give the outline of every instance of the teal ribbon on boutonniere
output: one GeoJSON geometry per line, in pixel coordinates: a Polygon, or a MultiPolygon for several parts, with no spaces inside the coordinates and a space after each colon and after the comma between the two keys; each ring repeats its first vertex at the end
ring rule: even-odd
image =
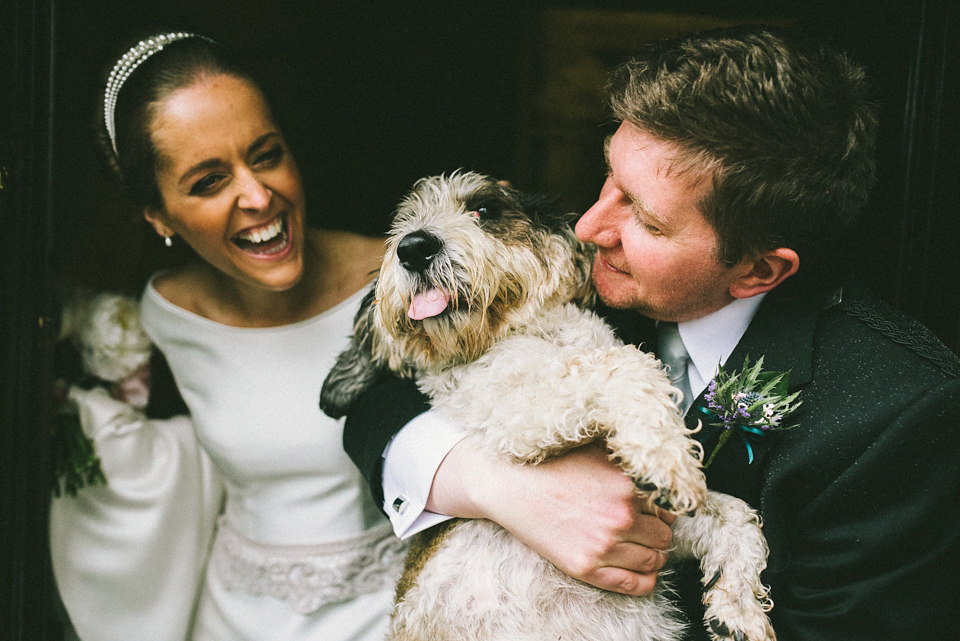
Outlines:
{"type": "Polygon", "coordinates": [[[799,392],[789,394],[789,372],[778,373],[762,371],[763,357],[751,366],[747,357],[740,372],[729,372],[721,366],[710,384],[704,397],[707,406],[700,406],[699,410],[709,419],[711,428],[705,431],[698,439],[704,444],[716,435],[719,439],[703,468],[708,468],[721,449],[734,434],[739,436],[747,449],[748,465],[754,461],[753,441],[770,432],[786,430],[796,426],[786,424],[785,420],[802,403],[797,400],[799,392]]]}

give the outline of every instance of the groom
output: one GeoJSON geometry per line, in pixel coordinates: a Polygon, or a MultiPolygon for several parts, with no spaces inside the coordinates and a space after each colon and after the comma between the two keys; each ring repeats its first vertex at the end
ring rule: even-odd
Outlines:
{"type": "MultiPolygon", "coordinates": [[[[609,88],[610,105],[621,124],[605,148],[609,173],[596,204],[577,222],[577,235],[598,247],[593,277],[607,316],[623,340],[655,350],[686,395],[688,427],[701,423],[709,488],[743,498],[761,513],[771,552],[764,578],[775,604],[771,617],[780,641],[960,639],[958,540],[960,536],[960,362],[925,329],[881,303],[844,272],[833,243],[863,207],[873,183],[876,122],[862,70],[838,52],[754,28],[736,28],[654,44],[614,73],[609,88]],[[705,397],[721,363],[728,374],[762,358],[764,371],[788,374],[789,392],[798,392],[799,408],[778,420],[791,429],[770,432],[735,427],[718,452],[717,412],[705,397]]],[[[600,447],[586,447],[532,468],[482,458],[454,426],[444,425],[409,384],[392,378],[357,403],[348,417],[343,443],[377,493],[402,537],[451,516],[493,519],[570,575],[602,588],[630,594],[649,593],[668,555],[671,516],[647,508],[600,447]]],[[[681,567],[678,580],[694,638],[703,638],[695,573],[681,567]]]]}

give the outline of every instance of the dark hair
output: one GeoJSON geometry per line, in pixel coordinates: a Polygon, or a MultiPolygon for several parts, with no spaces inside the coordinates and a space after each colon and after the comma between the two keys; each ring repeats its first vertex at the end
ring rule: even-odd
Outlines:
{"type": "MultiPolygon", "coordinates": [[[[125,193],[137,208],[151,207],[161,209],[164,203],[156,180],[159,158],[151,139],[149,126],[159,102],[178,89],[188,86],[199,77],[205,75],[224,74],[244,79],[259,87],[252,74],[241,66],[224,47],[203,37],[193,36],[167,44],[137,67],[123,83],[117,96],[113,116],[116,135],[116,153],[107,134],[105,121],[101,120],[101,145],[125,193]]],[[[100,112],[104,111],[101,100],[100,112]]]]}
{"type": "Polygon", "coordinates": [[[834,49],[762,28],[743,26],[700,33],[648,45],[638,57],[623,64],[613,73],[607,89],[613,115],[677,147],[676,171],[704,172],[712,179],[712,192],[699,204],[701,212],[719,237],[718,259],[730,264],[763,251],[787,246],[806,257],[815,257],[823,239],[839,236],[864,205],[874,184],[877,118],[862,68],[834,49]]]}

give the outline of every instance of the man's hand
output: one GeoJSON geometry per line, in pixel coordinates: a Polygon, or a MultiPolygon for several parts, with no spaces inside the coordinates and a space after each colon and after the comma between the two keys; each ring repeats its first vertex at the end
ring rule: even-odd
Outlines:
{"type": "Polygon", "coordinates": [[[536,466],[517,465],[480,453],[469,437],[453,448],[437,471],[427,507],[430,511],[467,518],[486,518],[496,522],[571,577],[603,589],[637,596],[649,594],[654,588],[658,572],[667,560],[667,550],[672,540],[671,525],[676,517],[650,505],[638,495],[631,480],[609,460],[606,450],[598,445],[584,446],[536,466]]]}

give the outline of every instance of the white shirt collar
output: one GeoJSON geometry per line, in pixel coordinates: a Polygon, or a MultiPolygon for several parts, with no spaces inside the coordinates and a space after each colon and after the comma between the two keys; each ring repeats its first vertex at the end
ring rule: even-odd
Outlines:
{"type": "Polygon", "coordinates": [[[733,351],[745,332],[766,294],[761,294],[749,298],[737,299],[713,313],[699,319],[678,323],[678,330],[689,355],[688,378],[694,398],[699,395],[716,374],[720,365],[724,363],[733,351]]]}

